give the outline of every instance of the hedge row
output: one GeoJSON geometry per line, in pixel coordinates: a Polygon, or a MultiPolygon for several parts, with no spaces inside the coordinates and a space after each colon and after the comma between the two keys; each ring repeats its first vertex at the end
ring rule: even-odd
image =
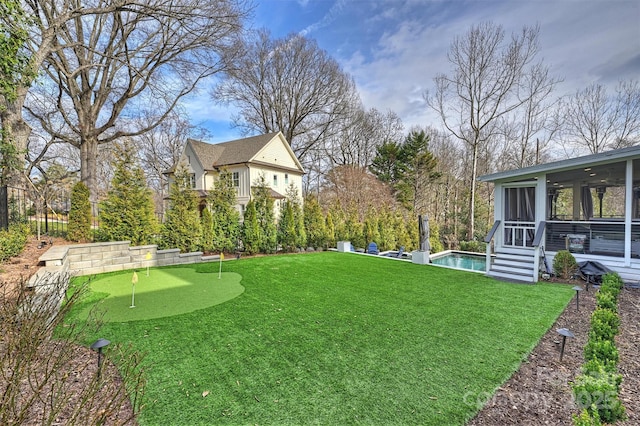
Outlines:
{"type": "Polygon", "coordinates": [[[625,409],[618,398],[622,377],[617,371],[617,365],[619,357],[615,342],[615,336],[619,333],[620,320],[617,310],[617,298],[624,284],[618,274],[611,273],[604,276],[600,289],[596,296],[596,308],[592,314],[588,341],[584,349],[585,362],[582,368],[582,374],[578,376],[572,385],[576,403],[582,410],[580,414],[573,416],[573,422],[575,426],[599,426],[601,422],[612,423],[625,418],[625,409]]]}

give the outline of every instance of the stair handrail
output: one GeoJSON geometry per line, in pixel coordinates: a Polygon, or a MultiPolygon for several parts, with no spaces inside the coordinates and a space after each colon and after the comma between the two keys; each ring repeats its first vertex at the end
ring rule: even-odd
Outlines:
{"type": "Polygon", "coordinates": [[[501,222],[500,220],[496,220],[493,225],[492,227],[485,237],[484,240],[485,243],[490,243],[494,236],[501,222]]]}
{"type": "Polygon", "coordinates": [[[491,268],[491,261],[492,257],[491,248],[491,242],[501,222],[500,220],[496,220],[484,240],[486,244],[485,250],[486,254],[486,268],[485,270],[488,275],[491,268]]]}
{"type": "Polygon", "coordinates": [[[534,237],[532,244],[533,247],[537,247],[539,246],[543,236],[546,226],[546,222],[542,220],[539,224],[538,228],[534,237]]]}

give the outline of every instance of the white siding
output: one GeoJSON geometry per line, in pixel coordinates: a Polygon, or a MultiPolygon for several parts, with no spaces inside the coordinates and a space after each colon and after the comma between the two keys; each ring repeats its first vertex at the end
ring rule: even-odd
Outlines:
{"type": "Polygon", "coordinates": [[[253,159],[256,161],[272,164],[276,166],[288,168],[297,168],[298,166],[285,145],[287,143],[277,136],[261,150],[253,159]]]}
{"type": "Polygon", "coordinates": [[[188,173],[194,173],[196,185],[195,189],[204,189],[204,170],[200,165],[195,154],[192,150],[190,145],[187,145],[182,155],[181,160],[183,164],[187,165],[187,169],[188,173]]]}

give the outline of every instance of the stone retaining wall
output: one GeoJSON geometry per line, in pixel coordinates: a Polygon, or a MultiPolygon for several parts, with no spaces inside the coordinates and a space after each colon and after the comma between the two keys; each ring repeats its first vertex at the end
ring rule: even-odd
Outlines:
{"type": "Polygon", "coordinates": [[[179,249],[158,250],[157,245],[136,246],[130,247],[130,241],[94,243],[52,247],[38,259],[45,264],[44,272],[63,269],[73,275],[77,276],[99,274],[101,273],[158,266],[197,263],[204,261],[218,260],[219,256],[211,256],[203,257],[203,252],[180,253],[179,249]]]}

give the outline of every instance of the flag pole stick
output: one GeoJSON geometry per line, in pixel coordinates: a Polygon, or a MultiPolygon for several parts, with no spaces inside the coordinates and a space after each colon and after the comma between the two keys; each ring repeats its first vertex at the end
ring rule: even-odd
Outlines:
{"type": "Polygon", "coordinates": [[[221,276],[222,262],[224,258],[224,256],[222,252],[220,253],[219,270],[219,277],[217,278],[221,279],[221,276]]]}
{"type": "Polygon", "coordinates": [[[150,261],[152,258],[152,256],[150,252],[147,252],[146,256],[145,257],[147,261],[147,269],[146,274],[148,278],[149,276],[149,265],[150,261]]]}
{"type": "Polygon", "coordinates": [[[138,277],[136,271],[133,272],[131,283],[132,281],[132,300],[130,308],[135,308],[135,285],[138,281],[138,277]]]}

